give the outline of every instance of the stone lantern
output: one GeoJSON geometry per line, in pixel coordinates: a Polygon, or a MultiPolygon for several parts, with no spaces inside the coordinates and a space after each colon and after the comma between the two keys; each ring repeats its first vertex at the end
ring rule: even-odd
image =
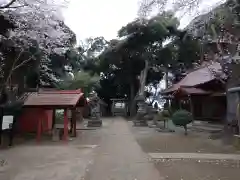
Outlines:
{"type": "Polygon", "coordinates": [[[100,100],[96,93],[95,92],[91,92],[93,93],[90,93],[89,99],[90,113],[90,119],[88,121],[88,127],[98,127],[102,126],[102,120],[100,118],[100,113],[101,115],[100,108],[100,100]]]}

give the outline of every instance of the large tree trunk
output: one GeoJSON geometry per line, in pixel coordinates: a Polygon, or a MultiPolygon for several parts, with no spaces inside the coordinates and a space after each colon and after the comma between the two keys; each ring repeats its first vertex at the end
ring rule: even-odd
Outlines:
{"type": "Polygon", "coordinates": [[[135,116],[136,112],[136,101],[134,100],[135,96],[135,88],[133,83],[131,83],[130,86],[130,117],[131,117],[135,116]]]}
{"type": "Polygon", "coordinates": [[[138,96],[143,96],[145,99],[145,93],[144,95],[145,90],[147,75],[149,67],[149,64],[147,60],[145,60],[145,66],[143,70],[141,72],[139,82],[140,80],[140,85],[139,89],[138,96]]]}

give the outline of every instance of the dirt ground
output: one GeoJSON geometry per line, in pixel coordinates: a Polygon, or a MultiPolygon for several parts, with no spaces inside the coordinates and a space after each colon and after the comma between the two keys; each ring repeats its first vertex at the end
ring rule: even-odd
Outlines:
{"type": "MultiPolygon", "coordinates": [[[[13,147],[2,149],[0,149],[0,180],[74,180],[84,178],[89,165],[92,163],[95,150],[101,142],[102,137],[103,139],[102,133],[98,130],[78,130],[78,138],[71,138],[67,143],[62,141],[53,142],[49,136],[42,136],[40,143],[36,143],[35,136],[15,137],[13,147]]],[[[108,124],[107,122],[104,124],[108,124]]]]}
{"type": "MultiPolygon", "coordinates": [[[[152,128],[144,127],[132,127],[132,131],[139,145],[140,145],[144,152],[149,153],[227,153],[227,154],[231,153],[235,154],[239,152],[231,146],[227,146],[222,144],[221,140],[213,140],[208,138],[208,134],[204,133],[190,132],[188,136],[184,136],[183,132],[168,133],[158,132],[152,128]]],[[[239,180],[240,174],[240,161],[214,160],[206,160],[180,159],[176,160],[172,159],[163,159],[161,160],[152,160],[161,175],[170,180],[239,180]]]]}
{"type": "Polygon", "coordinates": [[[239,154],[239,152],[231,146],[224,145],[219,139],[213,140],[209,138],[209,134],[202,132],[196,132],[190,131],[188,136],[184,135],[183,131],[179,130],[174,133],[158,132],[153,128],[145,127],[133,127],[132,122],[128,122],[122,119],[117,119],[121,122],[114,122],[117,118],[113,119],[104,119],[103,127],[95,130],[78,130],[78,137],[71,140],[68,143],[47,141],[43,138],[41,144],[37,145],[34,139],[19,144],[15,144],[12,148],[0,150],[0,180],[40,180],[44,179],[49,180],[76,180],[87,179],[91,180],[100,179],[106,180],[108,176],[115,180],[121,179],[132,180],[139,175],[138,180],[143,179],[160,179],[158,178],[149,178],[145,170],[151,175],[155,172],[166,180],[239,180],[240,174],[240,162],[236,160],[221,160],[177,159],[151,159],[146,155],[149,153],[214,153],[239,154]]]}
{"type": "Polygon", "coordinates": [[[15,144],[14,147],[0,151],[0,159],[4,160],[4,162],[0,161],[0,180],[81,180],[85,179],[94,180],[145,180],[154,179],[159,180],[162,178],[152,162],[149,162],[149,158],[141,149],[130,130],[130,128],[126,120],[122,118],[115,118],[113,119],[104,119],[103,127],[93,130],[78,130],[78,136],[67,143],[62,141],[58,142],[53,142],[46,139],[42,139],[42,143],[38,144],[33,139],[21,144],[15,144]]]}
{"type": "Polygon", "coordinates": [[[219,138],[214,140],[209,138],[210,134],[203,132],[190,132],[186,137],[183,132],[176,132],[172,133],[164,132],[157,132],[154,128],[142,127],[132,127],[132,131],[137,141],[144,151],[148,153],[150,152],[173,153],[197,153],[195,152],[202,153],[240,153],[240,152],[236,150],[233,146],[229,145],[224,145],[219,138]]]}
{"type": "Polygon", "coordinates": [[[188,160],[166,160],[163,162],[164,161],[155,162],[156,167],[161,173],[165,178],[165,179],[174,180],[239,180],[240,174],[239,162],[235,161],[226,161],[222,162],[216,161],[210,161],[188,160]]]}

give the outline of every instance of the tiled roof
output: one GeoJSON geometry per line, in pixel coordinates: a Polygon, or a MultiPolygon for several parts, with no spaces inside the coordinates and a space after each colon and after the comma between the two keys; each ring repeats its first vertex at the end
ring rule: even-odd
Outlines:
{"type": "Polygon", "coordinates": [[[59,91],[55,90],[57,91],[44,91],[33,93],[30,94],[26,99],[24,103],[25,108],[27,106],[35,107],[33,106],[49,106],[64,107],[75,106],[78,102],[83,96],[83,92],[82,94],[81,90],[71,90],[59,91]]]}
{"type": "Polygon", "coordinates": [[[217,79],[216,78],[212,72],[212,71],[217,72],[221,72],[221,66],[219,63],[215,62],[215,63],[208,65],[204,67],[199,68],[189,73],[179,82],[175,84],[171,87],[163,91],[162,93],[169,93],[175,91],[181,87],[192,87],[197,86],[197,85],[206,83],[215,79],[217,79]]]}
{"type": "Polygon", "coordinates": [[[209,94],[212,92],[205,91],[199,88],[189,87],[182,87],[178,89],[174,94],[175,94],[180,91],[184,92],[185,93],[190,95],[190,94],[194,95],[192,94],[209,94]]]}

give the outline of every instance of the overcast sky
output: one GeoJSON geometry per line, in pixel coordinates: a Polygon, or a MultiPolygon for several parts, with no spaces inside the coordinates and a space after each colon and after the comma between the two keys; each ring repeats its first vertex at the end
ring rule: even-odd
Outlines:
{"type": "MultiPolygon", "coordinates": [[[[76,33],[78,41],[90,37],[104,36],[108,40],[115,38],[117,36],[117,32],[120,28],[133,20],[137,17],[138,4],[138,0],[71,0],[67,10],[64,11],[64,16],[66,24],[76,33]]],[[[200,9],[207,9],[218,2],[223,0],[204,0],[203,4],[200,7],[200,9]]],[[[181,20],[181,27],[186,26],[193,17],[190,15],[185,15],[181,20]]]]}

